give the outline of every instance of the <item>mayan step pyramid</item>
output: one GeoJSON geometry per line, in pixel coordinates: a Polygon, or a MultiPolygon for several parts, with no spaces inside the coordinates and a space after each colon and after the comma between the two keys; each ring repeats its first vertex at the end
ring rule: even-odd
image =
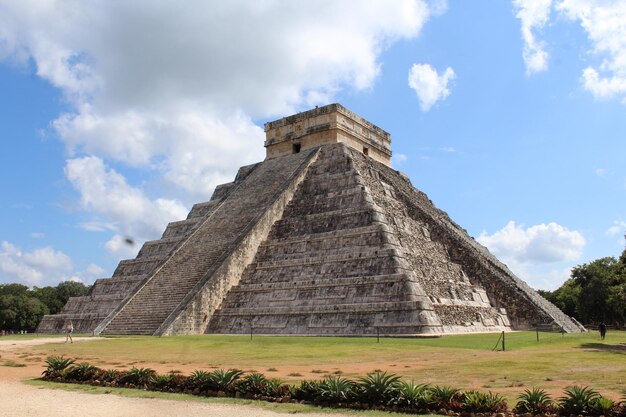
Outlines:
{"type": "Polygon", "coordinates": [[[72,318],[77,333],[172,335],[180,334],[231,333],[331,335],[407,335],[505,331],[545,325],[568,332],[579,332],[584,328],[536,293],[434,205],[425,194],[414,188],[407,177],[390,167],[390,134],[338,104],[332,104],[265,124],[267,157],[263,162],[240,168],[234,182],[217,187],[210,201],[194,205],[186,220],[169,224],[161,239],[145,243],[135,259],[122,261],[111,278],[97,280],[88,296],[71,298],[59,315],[45,316],[37,331],[49,333],[61,332],[65,321],[72,318]]]}

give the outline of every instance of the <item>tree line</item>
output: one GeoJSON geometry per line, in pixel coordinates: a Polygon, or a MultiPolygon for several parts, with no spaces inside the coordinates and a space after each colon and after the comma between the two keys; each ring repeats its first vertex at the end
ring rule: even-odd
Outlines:
{"type": "Polygon", "coordinates": [[[23,331],[33,332],[45,314],[57,314],[61,310],[70,297],[81,296],[88,294],[91,287],[79,282],[65,281],[54,287],[48,286],[40,288],[36,287],[30,289],[25,285],[15,283],[7,284],[0,284],[0,330],[16,332],[23,331]]]}
{"type": "Polygon", "coordinates": [[[572,271],[571,277],[559,288],[554,291],[539,291],[541,295],[557,306],[566,314],[575,318],[583,324],[597,324],[602,322],[621,328],[626,325],[626,248],[619,258],[611,257],[604,257],[576,267],[572,271]]]}

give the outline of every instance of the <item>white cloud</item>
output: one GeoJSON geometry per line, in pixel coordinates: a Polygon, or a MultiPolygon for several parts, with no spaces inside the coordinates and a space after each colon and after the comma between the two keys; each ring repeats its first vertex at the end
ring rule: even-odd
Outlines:
{"type": "Polygon", "coordinates": [[[586,33],[591,44],[591,52],[601,60],[598,64],[588,66],[582,71],[581,80],[583,87],[599,99],[619,98],[626,103],[626,24],[626,2],[619,0],[606,0],[602,1],[588,0],[514,0],[517,16],[521,21],[521,28],[524,45],[523,54],[528,74],[548,69],[548,54],[545,49],[545,43],[537,39],[535,32],[548,25],[552,8],[572,21],[579,23],[586,33]]]}
{"type": "Polygon", "coordinates": [[[104,274],[104,269],[99,266],[95,264],[89,264],[85,270],[84,275],[91,277],[102,277],[102,274],[104,274]]]}
{"type": "Polygon", "coordinates": [[[409,72],[408,81],[409,87],[416,91],[420,104],[420,108],[424,111],[428,111],[437,101],[443,100],[449,96],[450,92],[448,88],[448,83],[455,79],[455,74],[452,68],[448,67],[440,76],[435,69],[428,64],[413,64],[409,72]]]}
{"type": "Polygon", "coordinates": [[[448,153],[452,153],[456,152],[456,148],[449,146],[447,147],[440,148],[441,151],[448,153]]]}
{"type": "MultiPolygon", "coordinates": [[[[68,160],[65,169],[66,176],[80,193],[82,208],[90,212],[103,217],[111,222],[106,225],[117,233],[111,241],[107,244],[107,248],[113,252],[123,251],[123,236],[129,236],[138,241],[157,238],[168,222],[183,219],[187,213],[187,209],[178,201],[174,200],[159,198],[151,200],[144,195],[142,191],[129,185],[123,176],[112,169],[106,167],[101,159],[93,156],[68,160]]],[[[102,224],[96,219],[88,225],[102,224]]]]}
{"type": "Polygon", "coordinates": [[[214,186],[232,180],[237,167],[263,159],[263,131],[252,120],[288,114],[305,106],[327,103],[341,89],[367,90],[373,86],[381,70],[380,53],[395,41],[416,37],[429,17],[445,12],[446,0],[367,1],[367,7],[356,7],[350,2],[322,0],[316,2],[246,1],[210,2],[191,0],[183,6],[164,0],[142,0],[130,2],[18,1],[0,0],[0,59],[35,66],[36,74],[61,90],[70,109],[51,123],[56,133],[65,144],[72,160],[67,163],[66,175],[81,195],[82,208],[96,215],[81,226],[88,230],[102,230],[117,233],[108,243],[109,249],[122,251],[122,236],[152,237],[169,217],[180,217],[181,204],[168,197],[168,190],[189,203],[208,199],[214,186]],[[148,199],[143,185],[131,184],[118,173],[102,168],[102,161],[142,169],[151,184],[159,183],[162,199],[148,199]],[[106,202],[96,193],[111,191],[116,203],[106,202]]]}
{"type": "Polygon", "coordinates": [[[623,219],[619,219],[612,222],[614,223],[605,231],[606,235],[610,237],[618,237],[616,244],[622,249],[626,243],[626,221],[622,220],[623,219]]]}
{"type": "Polygon", "coordinates": [[[63,271],[68,271],[72,269],[72,263],[70,258],[62,252],[54,250],[50,247],[46,247],[42,248],[36,249],[31,252],[25,253],[22,256],[24,260],[27,264],[40,269],[49,270],[49,269],[63,271]]]}
{"type": "Polygon", "coordinates": [[[535,264],[559,262],[573,261],[581,257],[586,241],[579,231],[572,231],[554,222],[536,225],[526,228],[522,225],[518,225],[513,221],[509,221],[505,227],[490,235],[483,231],[477,240],[497,256],[506,259],[510,259],[523,264],[535,264]]]}
{"type": "Polygon", "coordinates": [[[0,245],[0,282],[16,282],[31,286],[55,285],[59,282],[68,280],[91,281],[97,276],[103,274],[104,270],[95,264],[91,264],[83,271],[74,271],[74,264],[68,255],[49,246],[34,249],[30,251],[23,251],[17,246],[4,240],[0,245]]]}
{"type": "Polygon", "coordinates": [[[592,51],[598,56],[602,58],[602,62],[598,65],[585,68],[582,75],[582,85],[597,98],[602,99],[618,97],[626,101],[626,24],[626,3],[622,1],[563,0],[555,7],[571,19],[579,22],[587,34],[592,45],[592,51]]]}
{"type": "Polygon", "coordinates": [[[523,55],[527,74],[543,71],[548,69],[548,63],[549,55],[545,48],[544,42],[537,40],[534,31],[542,29],[548,22],[553,0],[514,0],[513,3],[517,11],[516,17],[520,19],[521,25],[522,38],[524,42],[523,55]]]}
{"type": "Polygon", "coordinates": [[[522,225],[518,225],[513,221],[509,221],[506,226],[492,234],[483,231],[477,239],[478,242],[485,246],[517,275],[529,283],[533,288],[553,290],[557,288],[570,276],[571,262],[578,260],[582,255],[586,241],[579,231],[572,231],[554,222],[536,225],[526,228],[522,225]]]}

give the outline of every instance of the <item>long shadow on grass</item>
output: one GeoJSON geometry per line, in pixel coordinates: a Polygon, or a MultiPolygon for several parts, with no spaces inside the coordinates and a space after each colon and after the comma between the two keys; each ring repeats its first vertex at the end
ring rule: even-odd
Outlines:
{"type": "Polygon", "coordinates": [[[581,344],[581,348],[586,349],[613,353],[624,354],[626,355],[626,343],[616,344],[589,343],[581,344]]]}

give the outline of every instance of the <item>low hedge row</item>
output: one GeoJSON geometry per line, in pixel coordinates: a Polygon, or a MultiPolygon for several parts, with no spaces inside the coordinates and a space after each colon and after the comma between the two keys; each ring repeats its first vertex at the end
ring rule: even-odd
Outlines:
{"type": "Polygon", "coordinates": [[[563,396],[555,401],[542,389],[534,388],[521,394],[515,407],[510,410],[502,396],[491,392],[463,391],[445,386],[434,386],[401,380],[399,376],[382,372],[374,372],[352,380],[337,376],[327,376],[320,380],[305,380],[296,385],[284,384],[280,379],[268,378],[256,372],[246,374],[236,369],[208,371],[198,370],[187,376],[174,372],[159,374],[152,369],[134,367],[129,370],[105,370],[86,363],[76,363],[71,359],[55,356],[47,357],[47,366],[42,375],[43,380],[58,382],[88,384],[98,386],[135,388],[147,390],[222,397],[238,397],[278,402],[299,402],[332,407],[359,409],[375,409],[419,414],[432,413],[463,417],[496,415],[502,417],[507,415],[586,416],[626,417],[626,401],[615,402],[586,387],[574,386],[566,389],[563,396]]]}

